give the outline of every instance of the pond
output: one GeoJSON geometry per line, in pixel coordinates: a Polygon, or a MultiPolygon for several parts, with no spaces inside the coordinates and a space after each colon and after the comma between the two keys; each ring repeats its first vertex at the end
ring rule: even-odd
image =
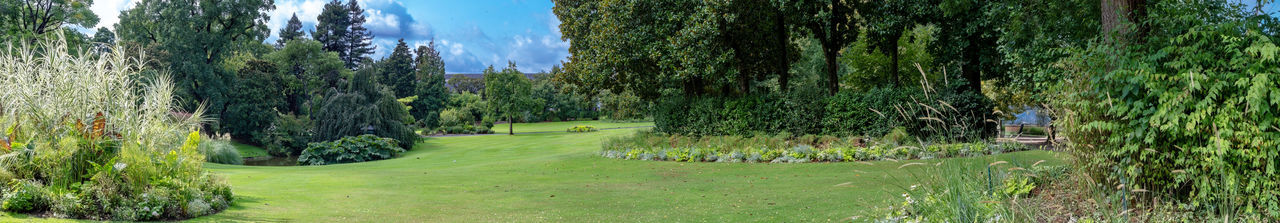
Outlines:
{"type": "Polygon", "coordinates": [[[277,157],[267,156],[265,157],[260,157],[246,158],[243,165],[250,166],[297,166],[297,156],[281,157],[277,157]]]}

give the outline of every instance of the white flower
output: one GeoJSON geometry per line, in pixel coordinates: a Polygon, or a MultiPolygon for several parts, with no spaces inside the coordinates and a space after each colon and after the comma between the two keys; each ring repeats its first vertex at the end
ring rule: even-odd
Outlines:
{"type": "Polygon", "coordinates": [[[118,162],[119,163],[117,163],[113,165],[114,169],[118,172],[122,171],[123,169],[127,167],[127,164],[118,162]]]}

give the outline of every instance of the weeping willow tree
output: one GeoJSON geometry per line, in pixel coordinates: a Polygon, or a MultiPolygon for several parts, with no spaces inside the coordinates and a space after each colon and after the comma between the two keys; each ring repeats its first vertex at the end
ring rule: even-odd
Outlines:
{"type": "Polygon", "coordinates": [[[371,67],[358,71],[345,91],[331,91],[325,99],[316,115],[315,137],[316,141],[331,141],[340,139],[346,136],[356,136],[369,133],[382,137],[395,139],[400,147],[408,149],[417,141],[418,136],[410,127],[412,119],[405,107],[397,100],[386,86],[375,83],[372,79],[376,72],[371,67]]]}

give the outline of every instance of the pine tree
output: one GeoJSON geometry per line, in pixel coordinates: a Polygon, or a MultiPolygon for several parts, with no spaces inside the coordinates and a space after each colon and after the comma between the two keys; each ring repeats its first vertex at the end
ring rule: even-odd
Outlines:
{"type": "Polygon", "coordinates": [[[277,42],[277,47],[283,47],[288,41],[300,38],[303,38],[302,25],[295,12],[288,22],[286,26],[279,31],[279,36],[277,42]]]}
{"type": "Polygon", "coordinates": [[[414,92],[415,80],[413,61],[414,60],[406,43],[403,39],[400,39],[393,51],[383,62],[384,66],[378,79],[378,83],[391,87],[395,97],[400,98],[412,96],[414,92]]]}
{"type": "Polygon", "coordinates": [[[343,61],[346,68],[351,69],[355,68],[355,62],[348,59],[348,47],[346,39],[349,33],[350,21],[350,13],[344,5],[336,0],[325,4],[322,12],[317,18],[317,24],[312,34],[312,38],[319,42],[324,46],[324,50],[337,53],[343,61]]]}
{"type": "Polygon", "coordinates": [[[348,62],[349,68],[353,68],[358,67],[366,56],[372,54],[375,49],[371,42],[373,37],[371,32],[362,26],[366,20],[363,9],[358,4],[358,0],[351,0],[347,5],[347,9],[349,13],[349,32],[345,38],[346,44],[348,48],[347,57],[343,60],[348,62]]]}
{"type": "Polygon", "coordinates": [[[416,95],[419,97],[411,104],[412,110],[409,112],[414,116],[416,120],[420,121],[422,126],[432,129],[439,127],[439,112],[445,108],[445,104],[449,96],[449,92],[445,84],[445,74],[444,63],[435,48],[433,40],[426,46],[419,46],[416,51],[417,57],[415,60],[417,81],[416,88],[416,95]]]}

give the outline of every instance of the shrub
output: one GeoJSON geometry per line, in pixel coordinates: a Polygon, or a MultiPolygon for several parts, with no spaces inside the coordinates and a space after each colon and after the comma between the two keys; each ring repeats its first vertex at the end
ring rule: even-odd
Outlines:
{"type": "Polygon", "coordinates": [[[854,140],[843,140],[829,136],[808,136],[785,138],[770,136],[741,137],[735,136],[708,136],[694,137],[641,131],[632,136],[608,139],[603,144],[601,155],[608,158],[688,162],[763,162],[786,163],[821,162],[845,162],[893,159],[923,159],[968,156],[977,156],[1026,150],[1030,147],[1016,143],[1002,143],[996,144],[978,143],[936,144],[923,147],[913,146],[898,146],[891,144],[878,144],[865,147],[854,140]],[[811,143],[818,146],[813,146],[803,143],[811,143]]]}
{"type": "Polygon", "coordinates": [[[277,120],[267,131],[270,138],[266,149],[270,155],[278,157],[286,157],[300,154],[307,146],[311,142],[312,134],[312,121],[306,116],[298,116],[286,114],[280,114],[277,120]]]}
{"type": "Polygon", "coordinates": [[[1225,216],[1242,215],[1261,215],[1273,220],[1280,217],[1280,171],[1280,152],[1280,105],[1280,62],[1275,37],[1267,34],[1254,17],[1243,13],[1248,11],[1215,1],[1189,4],[1160,3],[1152,6],[1151,30],[1162,30],[1142,40],[1144,44],[1120,48],[1101,43],[1075,50],[1062,63],[1072,81],[1063,82],[1061,92],[1068,92],[1055,101],[1066,116],[1058,119],[1082,167],[1101,184],[1114,185],[1124,183],[1187,203],[1193,208],[1225,216]]]}
{"type": "Polygon", "coordinates": [[[578,125],[573,127],[568,128],[567,132],[592,132],[597,131],[596,127],[584,125],[578,125]]]}
{"type": "Polygon", "coordinates": [[[361,162],[379,160],[392,158],[397,156],[406,150],[397,147],[394,139],[386,138],[382,138],[372,135],[360,135],[362,136],[346,137],[335,141],[325,142],[311,143],[307,149],[303,151],[298,160],[300,165],[320,165],[361,162]]]}
{"type": "Polygon", "coordinates": [[[147,58],[129,58],[120,53],[123,49],[118,48],[98,54],[70,55],[65,42],[53,41],[0,53],[0,87],[0,124],[5,130],[0,145],[0,174],[10,178],[0,189],[5,192],[4,207],[15,212],[39,213],[76,218],[130,220],[162,220],[190,218],[226,209],[227,205],[213,206],[201,213],[188,213],[175,206],[156,206],[146,215],[138,215],[136,199],[154,191],[182,191],[181,196],[170,196],[164,199],[172,203],[187,203],[194,199],[216,198],[228,203],[233,199],[229,186],[218,177],[203,170],[205,158],[199,151],[200,139],[199,128],[203,110],[185,113],[176,104],[172,82],[164,75],[149,77],[147,82],[136,79],[147,58]]]}
{"type": "Polygon", "coordinates": [[[237,149],[231,144],[229,136],[224,135],[219,137],[211,137],[201,142],[198,147],[201,154],[204,154],[206,161],[210,162],[223,164],[242,165],[243,163],[243,158],[237,149]]]}

